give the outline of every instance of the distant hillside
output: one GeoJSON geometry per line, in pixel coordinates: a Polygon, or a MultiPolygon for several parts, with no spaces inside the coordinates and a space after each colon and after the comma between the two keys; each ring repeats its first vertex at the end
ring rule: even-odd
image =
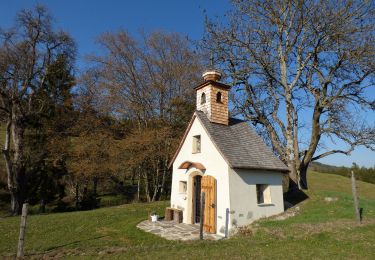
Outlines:
{"type": "Polygon", "coordinates": [[[318,162],[314,162],[310,164],[309,170],[324,173],[335,174],[347,177],[350,177],[351,171],[352,170],[353,170],[355,174],[357,179],[365,182],[374,183],[375,185],[375,167],[370,168],[360,167],[356,167],[352,168],[352,167],[337,166],[329,165],[318,162]]]}

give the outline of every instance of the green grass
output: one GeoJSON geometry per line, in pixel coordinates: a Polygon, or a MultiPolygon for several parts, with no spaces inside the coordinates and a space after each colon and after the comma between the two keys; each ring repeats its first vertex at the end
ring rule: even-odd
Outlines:
{"type": "MultiPolygon", "coordinates": [[[[322,258],[373,259],[375,252],[375,185],[362,182],[358,182],[361,206],[364,207],[364,224],[360,226],[354,225],[354,213],[349,179],[341,176],[323,174],[314,172],[309,174],[309,178],[311,190],[306,193],[310,198],[300,204],[300,213],[296,216],[283,221],[278,221],[267,219],[259,221],[251,226],[248,230],[227,240],[217,241],[202,241],[186,242],[168,241],[156,236],[137,229],[136,224],[146,218],[147,214],[152,211],[162,212],[169,202],[162,202],[138,204],[130,204],[114,207],[82,212],[61,213],[45,215],[32,215],[27,219],[26,254],[30,257],[39,258],[43,256],[73,258],[89,258],[108,257],[121,259],[126,258],[154,258],[158,259],[169,258],[187,258],[191,259],[206,258],[230,259],[235,258],[277,258],[300,259],[322,258]],[[338,197],[338,202],[324,202],[325,196],[338,197]]],[[[0,255],[7,256],[13,256],[16,249],[18,233],[19,217],[0,218],[0,255]]]]}

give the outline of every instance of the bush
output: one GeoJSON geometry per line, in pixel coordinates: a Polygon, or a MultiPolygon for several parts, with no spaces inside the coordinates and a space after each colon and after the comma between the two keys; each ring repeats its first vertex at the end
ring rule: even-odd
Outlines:
{"type": "Polygon", "coordinates": [[[84,210],[89,210],[97,208],[101,207],[100,206],[100,198],[98,198],[96,194],[92,193],[88,193],[87,195],[83,196],[83,197],[79,204],[79,209],[84,210]]]}

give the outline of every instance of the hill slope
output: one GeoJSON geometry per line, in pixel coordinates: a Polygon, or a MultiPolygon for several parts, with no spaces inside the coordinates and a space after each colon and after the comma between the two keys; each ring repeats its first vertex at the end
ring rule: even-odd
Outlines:
{"type": "MultiPolygon", "coordinates": [[[[340,176],[340,175],[320,173],[312,171],[308,173],[308,179],[310,192],[334,191],[335,192],[343,192],[347,194],[351,194],[351,179],[346,177],[340,176]]],[[[361,181],[357,181],[358,189],[358,193],[359,191],[361,197],[369,199],[375,199],[375,184],[370,183],[361,181]]]]}
{"type": "Polygon", "coordinates": [[[309,167],[309,170],[312,171],[328,173],[333,174],[349,177],[350,178],[352,169],[355,173],[357,179],[360,180],[371,183],[375,184],[375,167],[359,167],[357,166],[353,168],[354,167],[337,166],[324,164],[319,162],[312,162],[309,167]]]}
{"type": "MultiPolygon", "coordinates": [[[[300,210],[298,215],[283,221],[279,221],[268,219],[260,221],[252,225],[250,229],[227,240],[219,241],[198,241],[185,243],[165,240],[159,237],[139,230],[135,227],[137,223],[146,218],[148,213],[155,210],[161,214],[168,202],[160,202],[149,204],[132,204],[83,212],[64,213],[45,215],[34,215],[29,217],[28,221],[26,241],[26,254],[30,257],[39,258],[44,255],[49,257],[86,256],[93,257],[97,256],[119,258],[179,258],[183,257],[196,258],[264,258],[366,258],[371,259],[375,252],[375,185],[359,182],[358,187],[361,199],[361,205],[364,209],[364,224],[359,227],[354,225],[354,213],[349,180],[344,177],[313,172],[309,174],[311,189],[307,194],[310,198],[299,204],[300,210]],[[338,198],[336,202],[327,202],[323,199],[327,196],[338,198]]],[[[0,219],[0,255],[7,256],[14,255],[18,234],[19,217],[0,219]]]]}

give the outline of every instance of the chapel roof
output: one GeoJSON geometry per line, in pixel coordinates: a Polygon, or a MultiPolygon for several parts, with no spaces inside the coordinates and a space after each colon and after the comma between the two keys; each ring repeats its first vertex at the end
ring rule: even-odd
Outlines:
{"type": "Polygon", "coordinates": [[[286,172],[288,169],[286,165],[269,149],[262,139],[250,125],[245,121],[234,118],[229,118],[229,125],[225,125],[211,122],[202,111],[196,111],[195,114],[206,130],[208,134],[219,151],[227,161],[231,168],[255,169],[274,170],[286,172]]]}

